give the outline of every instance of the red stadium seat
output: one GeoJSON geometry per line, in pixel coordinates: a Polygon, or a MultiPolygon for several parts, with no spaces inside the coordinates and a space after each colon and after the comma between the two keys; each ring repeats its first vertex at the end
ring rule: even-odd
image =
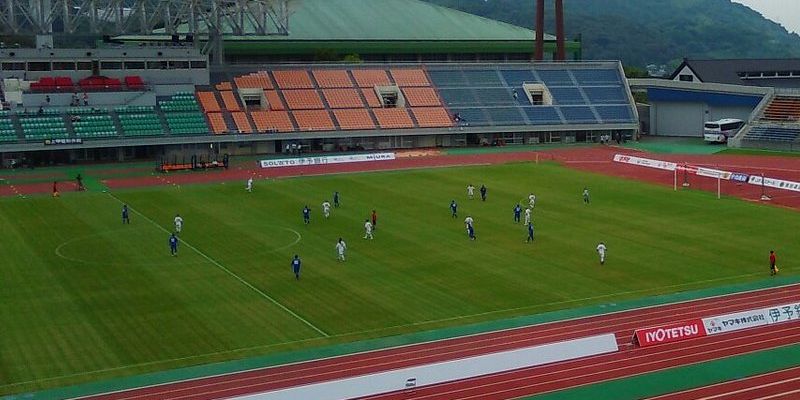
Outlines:
{"type": "Polygon", "coordinates": [[[141,77],[139,76],[126,76],[124,79],[125,85],[130,89],[140,89],[144,88],[144,83],[141,77]]]}

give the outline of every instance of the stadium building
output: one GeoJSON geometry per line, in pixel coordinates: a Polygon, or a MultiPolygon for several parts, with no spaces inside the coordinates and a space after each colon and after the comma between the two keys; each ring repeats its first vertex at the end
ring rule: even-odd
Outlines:
{"type": "MultiPolygon", "coordinates": [[[[25,159],[40,163],[141,159],[216,159],[226,155],[246,155],[282,152],[290,143],[315,152],[492,144],[515,144],[592,142],[607,134],[635,137],[639,121],[619,62],[531,62],[535,32],[414,0],[334,2],[308,0],[291,14],[291,29],[288,35],[226,35],[221,44],[230,62],[218,67],[206,54],[202,37],[192,38],[195,48],[180,35],[165,42],[166,36],[118,36],[129,44],[106,43],[94,49],[0,49],[4,109],[0,114],[0,148],[4,161],[25,159]],[[280,63],[276,61],[313,59],[325,48],[337,55],[354,53],[371,63],[280,63]],[[412,22],[427,29],[408,29],[412,22]]],[[[579,43],[564,44],[572,59],[579,57],[579,43]]],[[[543,50],[552,57],[553,39],[549,34],[543,50]]]]}
{"type": "Polygon", "coordinates": [[[725,119],[738,119],[745,122],[741,129],[727,141],[729,146],[780,150],[797,150],[800,146],[800,94],[796,91],[800,84],[800,59],[750,59],[728,60],[697,60],[685,59],[666,80],[643,79],[631,80],[631,86],[636,90],[646,90],[650,107],[647,122],[649,134],[657,135],[702,137],[705,123],[725,119]]]}
{"type": "MultiPolygon", "coordinates": [[[[240,25],[224,21],[224,57],[228,63],[277,62],[304,62],[337,61],[348,55],[367,62],[468,62],[529,61],[533,52],[535,31],[416,0],[304,0],[291,7],[288,28],[284,34],[260,34],[252,20],[246,20],[240,25]]],[[[163,45],[173,43],[172,35],[156,35],[142,36],[121,36],[116,39],[129,43],[163,45]]],[[[567,59],[581,60],[580,42],[566,41],[567,59]]],[[[553,59],[556,48],[556,37],[546,34],[544,51],[547,58],[553,59]]],[[[177,26],[178,41],[191,32],[188,24],[177,26]]],[[[206,44],[209,38],[205,35],[194,39],[206,44]]]]}

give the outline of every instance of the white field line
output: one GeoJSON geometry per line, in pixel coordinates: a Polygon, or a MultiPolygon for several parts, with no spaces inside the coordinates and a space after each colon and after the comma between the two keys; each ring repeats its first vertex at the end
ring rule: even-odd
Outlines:
{"type": "MultiPolygon", "coordinates": [[[[329,337],[330,335],[309,321],[299,315],[266,293],[253,285],[215,260],[187,242],[181,239],[182,244],[189,248],[224,272],[232,277],[264,298],[280,308],[315,331],[323,337],[329,337]]],[[[129,206],[130,210],[149,222],[165,233],[170,234],[171,232],[158,224],[137,210],[129,206]]],[[[111,193],[108,195],[121,204],[127,204],[111,193]]]]}
{"type": "MultiPolygon", "coordinates": [[[[322,340],[322,338],[311,338],[284,342],[219,351],[183,357],[146,362],[52,377],[0,385],[0,389],[23,385],[84,376],[127,369],[168,363],[247,351],[266,349],[285,345],[289,345],[322,340]]],[[[682,287],[694,284],[759,275],[754,273],[741,275],[734,277],[707,280],[678,285],[674,285],[650,289],[631,291],[543,304],[489,312],[459,316],[413,323],[325,336],[330,339],[383,331],[393,329],[431,324],[491,314],[518,310],[539,308],[545,306],[560,305],[584,301],[588,301],[627,294],[634,294],[654,290],[682,287]]],[[[695,301],[712,299],[776,289],[792,286],[796,284],[788,284],[775,287],[757,289],[706,297],[699,299],[692,299],[616,311],[535,324],[530,326],[535,326],[555,322],[575,321],[589,317],[606,316],[637,310],[645,310],[658,307],[687,303],[695,301]]],[[[348,356],[390,349],[436,342],[443,342],[454,338],[445,338],[403,345],[345,354],[348,356]]],[[[271,367],[260,367],[216,375],[193,378],[171,382],[169,384],[234,374],[270,368],[271,367]]],[[[462,338],[483,335],[490,332],[480,332],[473,334],[458,336],[462,338]]],[[[495,331],[499,332],[519,329],[519,326],[495,331]]],[[[319,359],[335,358],[340,356],[332,356],[319,359]]],[[[160,386],[161,384],[140,387],[160,386]]],[[[289,365],[296,363],[289,363],[282,366],[289,365]]]]}
{"type": "MultiPolygon", "coordinates": [[[[277,374],[273,375],[267,375],[258,378],[248,377],[229,379],[224,382],[228,384],[235,384],[239,389],[259,387],[266,380],[276,383],[285,382],[287,378],[279,377],[287,374],[277,374]]],[[[375,370],[389,370],[394,359],[385,362],[379,360],[385,357],[367,359],[375,370]]],[[[404,360],[408,363],[428,357],[428,352],[413,351],[404,356],[404,360]]],[[[506,337],[506,345],[514,345],[527,342],[527,338],[517,341],[512,333],[506,337]]],[[[581,327],[572,331],[574,333],[585,333],[590,335],[596,332],[594,327],[581,327]]],[[[217,383],[206,383],[192,386],[195,393],[201,393],[200,389],[217,386],[217,383]]],[[[540,339],[553,338],[553,343],[564,339],[559,337],[560,333],[544,334],[540,339]]],[[[350,367],[345,367],[345,364],[353,364],[345,362],[338,371],[340,373],[349,372],[355,369],[360,369],[360,366],[350,367]]],[[[315,367],[298,368],[292,373],[300,375],[310,370],[315,371],[315,367]]],[[[610,326],[614,329],[628,329],[620,327],[628,324],[608,321],[610,326]]],[[[303,375],[308,379],[318,378],[327,374],[323,372],[303,375]]],[[[718,307],[707,306],[708,313],[715,310],[726,309],[727,305],[721,303],[718,307]]],[[[675,319],[679,320],[685,315],[691,314],[694,312],[690,309],[685,313],[674,314],[675,319]]],[[[139,399],[149,395],[132,395],[123,398],[129,400],[139,399]]],[[[440,356],[452,355],[452,359],[459,358],[453,354],[458,354],[460,349],[453,352],[441,353],[440,356]]],[[[150,393],[149,397],[157,394],[172,393],[176,390],[164,390],[157,393],[150,393]]],[[[642,324],[647,326],[650,319],[641,319],[642,324]]],[[[147,387],[159,386],[168,387],[169,383],[165,385],[152,385],[147,387]]],[[[215,393],[215,391],[201,392],[207,394],[215,393]]],[[[487,350],[486,354],[494,352],[493,350],[487,350]]],[[[448,344],[444,344],[441,348],[447,348],[448,344]]],[[[294,363],[281,365],[283,366],[294,364],[294,363]]],[[[645,313],[647,317],[650,313],[645,313]]],[[[260,368],[267,369],[272,367],[260,368]]],[[[226,375],[222,374],[215,377],[226,375]]],[[[251,369],[254,371],[259,369],[251,369]]]]}

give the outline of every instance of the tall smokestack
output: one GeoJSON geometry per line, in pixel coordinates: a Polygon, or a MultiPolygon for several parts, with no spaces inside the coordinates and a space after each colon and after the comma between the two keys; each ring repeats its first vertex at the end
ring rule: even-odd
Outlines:
{"type": "Polygon", "coordinates": [[[557,46],[556,55],[555,59],[561,61],[565,61],[565,40],[564,23],[563,0],[555,0],[556,28],[556,38],[557,46]]]}
{"type": "Polygon", "coordinates": [[[544,0],[536,0],[536,15],[535,38],[535,45],[534,60],[539,61],[543,61],[544,49],[544,0]]]}

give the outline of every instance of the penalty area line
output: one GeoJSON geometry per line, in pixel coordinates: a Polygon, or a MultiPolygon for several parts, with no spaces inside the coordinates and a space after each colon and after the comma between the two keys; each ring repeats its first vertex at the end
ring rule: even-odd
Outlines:
{"type": "MultiPolygon", "coordinates": [[[[277,306],[324,337],[330,337],[330,335],[306,319],[296,313],[284,305],[268,294],[256,287],[240,276],[187,242],[181,238],[182,244],[189,248],[224,272],[255,292],[265,299],[277,306]]],[[[130,210],[155,226],[159,229],[168,234],[172,233],[154,221],[135,209],[129,206],[130,210]]],[[[109,192],[108,195],[121,204],[127,204],[113,194],[109,192]]]]}

